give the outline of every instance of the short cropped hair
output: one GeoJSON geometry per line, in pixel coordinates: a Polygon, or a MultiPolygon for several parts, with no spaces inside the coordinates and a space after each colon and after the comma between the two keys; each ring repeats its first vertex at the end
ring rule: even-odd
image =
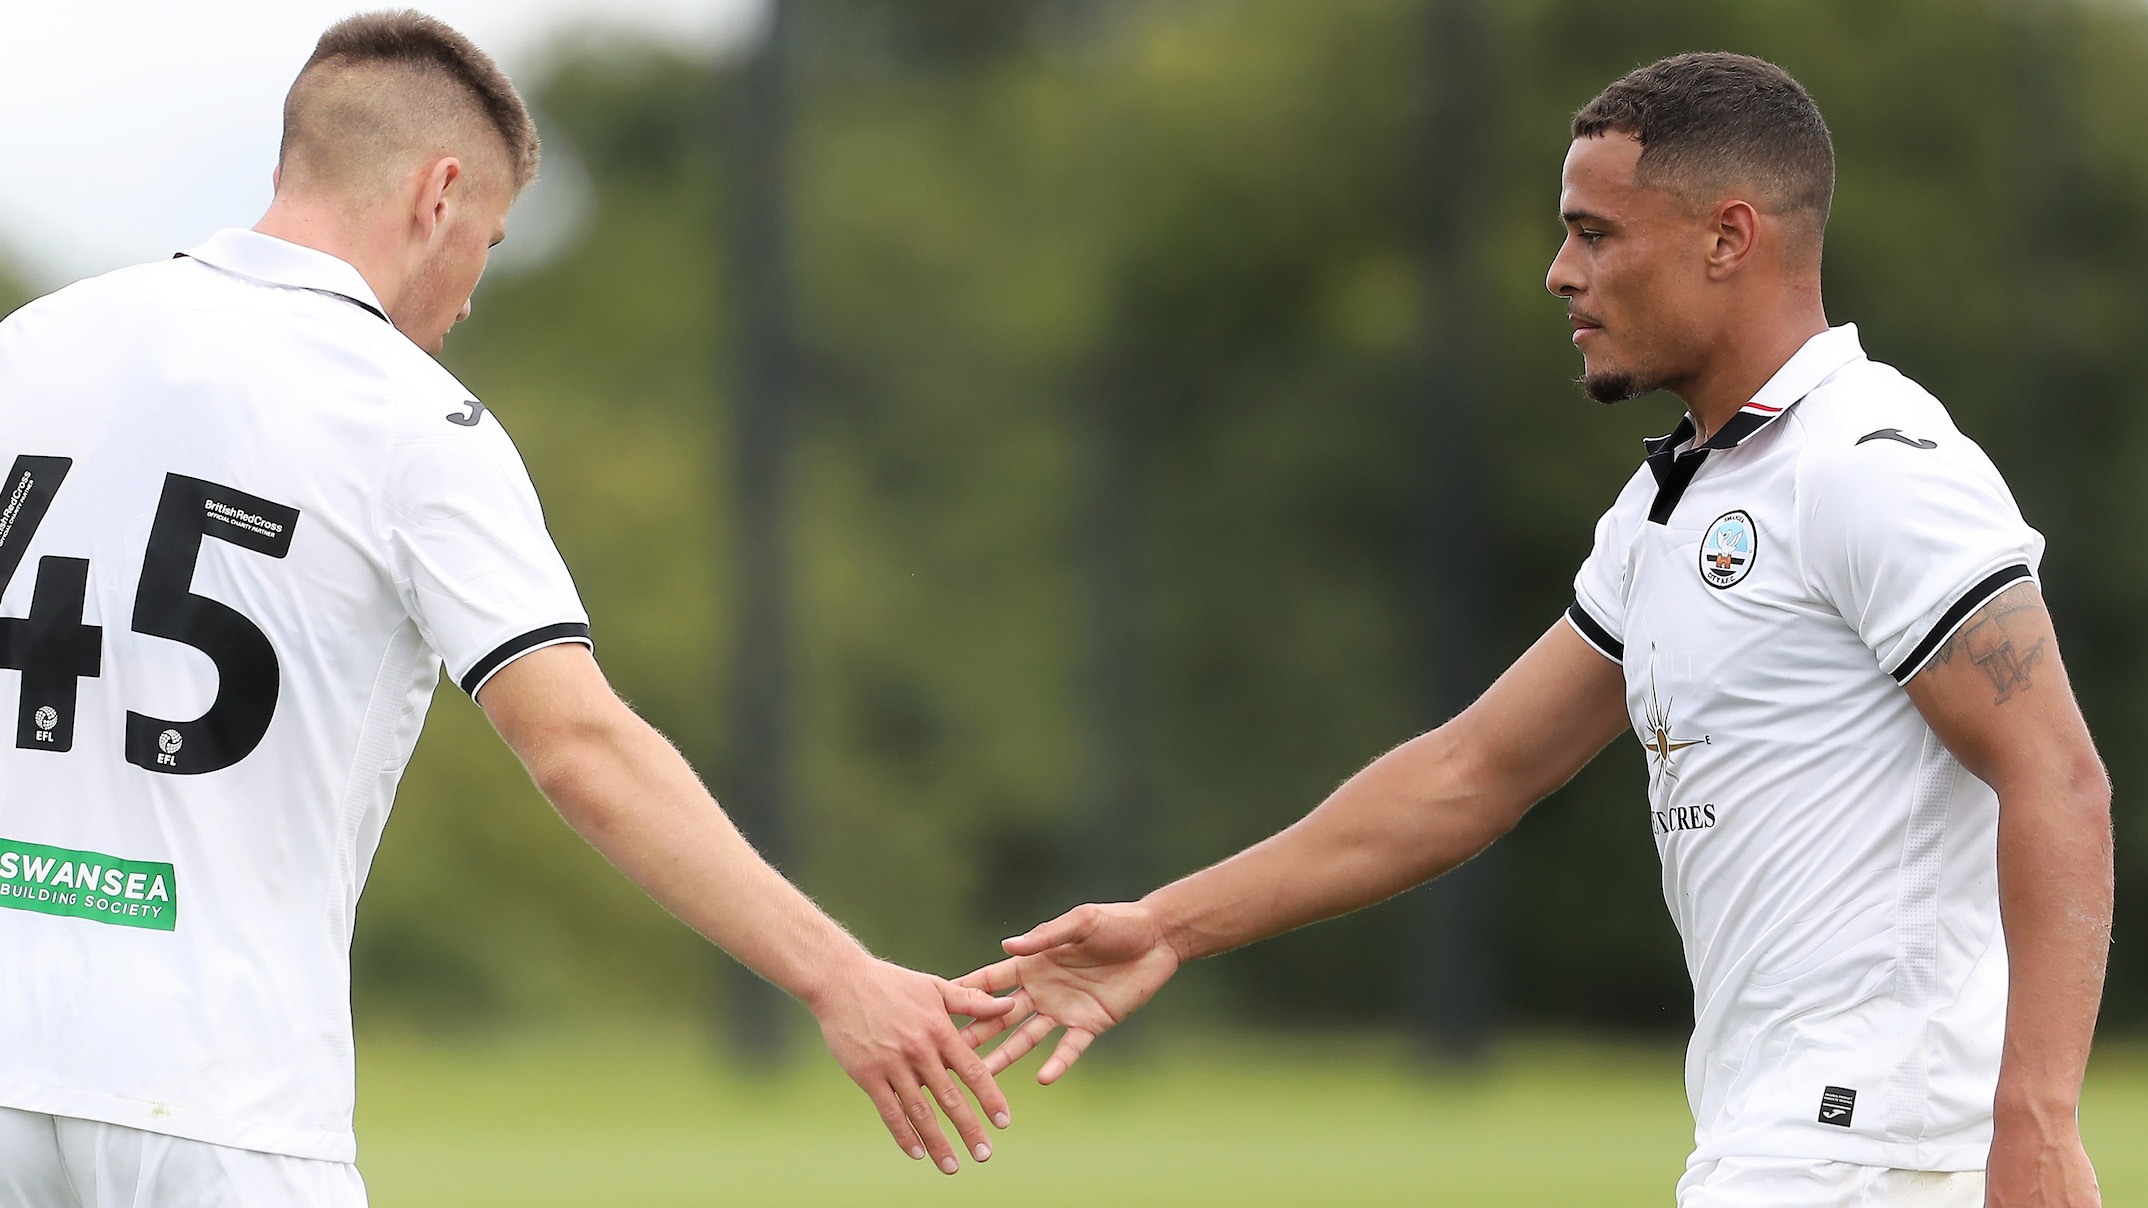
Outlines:
{"type": "Polygon", "coordinates": [[[1577,140],[1616,132],[1633,136],[1643,148],[1635,173],[1642,184],[1669,188],[1700,204],[1709,204],[1744,190],[1754,190],[1747,198],[1767,213],[1807,216],[1823,229],[1831,204],[1836,174],[1831,134],[1812,98],[1792,76],[1774,63],[1746,55],[1711,52],[1680,54],[1640,68],[1617,80],[1573,116],[1572,133],[1577,140]]]}
{"type": "Polygon", "coordinates": [[[286,97],[280,163],[288,172],[295,164],[334,177],[382,167],[384,158],[446,148],[455,137],[488,132],[498,135],[517,193],[537,175],[540,142],[526,106],[509,78],[484,51],[450,26],[414,9],[357,14],[332,26],[323,35],[286,97]]]}

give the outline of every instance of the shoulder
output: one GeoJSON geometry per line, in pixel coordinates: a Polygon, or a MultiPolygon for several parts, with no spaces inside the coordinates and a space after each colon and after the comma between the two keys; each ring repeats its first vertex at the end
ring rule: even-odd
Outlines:
{"type": "Polygon", "coordinates": [[[1976,442],[1960,431],[1941,402],[1909,378],[1883,363],[1859,362],[1808,396],[1795,411],[1802,436],[1796,484],[1798,513],[1812,550],[1866,551],[1865,556],[1929,556],[1931,547],[1984,539],[1977,535],[2004,534],[2009,542],[2027,530],[2010,491],[1994,462],[1976,442]]]}
{"type": "Polygon", "coordinates": [[[130,311],[152,310],[183,297],[191,276],[184,267],[188,262],[178,259],[141,264],[82,279],[24,304],[0,323],[0,331],[18,332],[30,327],[50,331],[55,325],[108,323],[130,311]]]}
{"type": "Polygon", "coordinates": [[[1647,517],[1656,489],[1653,474],[1644,462],[1627,481],[1611,505],[1599,518],[1594,529],[1592,548],[1588,561],[1588,566],[1623,564],[1635,535],[1647,517]]]}
{"type": "Polygon", "coordinates": [[[399,391],[391,425],[388,453],[391,468],[387,504],[411,516],[436,519],[470,510],[476,500],[520,499],[534,494],[521,455],[498,416],[445,369],[412,344],[411,349],[423,362],[397,366],[407,377],[407,389],[399,391]]]}
{"type": "Polygon", "coordinates": [[[1646,520],[1654,502],[1658,489],[1656,476],[1647,461],[1643,460],[1625,482],[1607,510],[1603,514],[1598,525],[1599,537],[1631,532],[1646,520]]]}
{"type": "Polygon", "coordinates": [[[1628,527],[1645,519],[1655,494],[1657,486],[1653,472],[1644,460],[1627,479],[1603,517],[1603,522],[1620,527],[1628,527]]]}
{"type": "Polygon", "coordinates": [[[1862,359],[1844,368],[1800,402],[1790,417],[1802,436],[1798,457],[1800,487],[1825,493],[1859,496],[1893,496],[1915,491],[1921,484],[1951,479],[2004,488],[1997,471],[1983,449],[1957,427],[1945,406],[1922,386],[1887,364],[1862,359]]]}
{"type": "Polygon", "coordinates": [[[387,323],[377,323],[379,330],[368,334],[392,401],[394,438],[400,442],[447,438],[453,440],[474,439],[489,446],[505,439],[497,419],[478,397],[449,370],[387,323]]]}

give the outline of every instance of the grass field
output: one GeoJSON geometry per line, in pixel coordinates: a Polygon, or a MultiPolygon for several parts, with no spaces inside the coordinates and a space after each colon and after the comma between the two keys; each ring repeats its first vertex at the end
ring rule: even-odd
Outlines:
{"type": "MultiPolygon", "coordinates": [[[[949,1179],[899,1154],[862,1097],[824,1060],[763,1079],[723,1074],[689,1036],[659,1036],[450,1045],[374,1036],[361,1043],[359,1160],[378,1208],[763,1205],[1014,1205],[1021,1208],[1327,1204],[1664,1208],[1690,1139],[1676,1048],[1531,1041],[1511,1043],[1475,1076],[1428,1072],[1386,1042],[1255,1039],[1167,1045],[1080,1068],[1057,1088],[1033,1086],[1034,1058],[1004,1078],[1016,1120],[990,1163],[949,1179]]],[[[2111,1205],[2148,1202],[2148,1050],[2112,1046],[2098,1062],[2083,1112],[2111,1205]]]]}

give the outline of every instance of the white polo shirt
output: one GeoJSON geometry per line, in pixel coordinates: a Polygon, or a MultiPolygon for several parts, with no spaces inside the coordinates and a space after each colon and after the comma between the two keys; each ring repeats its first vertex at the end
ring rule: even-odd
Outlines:
{"type": "Polygon", "coordinates": [[[1595,548],[1577,578],[1572,627],[1624,669],[1630,715],[1650,765],[1648,825],[1661,854],[1664,896],[1682,936],[1696,1003],[1686,1082],[1697,1124],[1695,1162],[1731,1156],[1809,1158],[1906,1169],[1982,1169],[2003,1037],[2008,972],[1996,890],[1996,796],[1948,754],[1902,689],[1964,620],[2006,587],[2033,579],[2044,541],[2026,525],[1994,465],[1923,388],[1863,354],[1853,326],[1814,336],[1724,429],[1696,450],[1690,417],[1661,441],[1597,527],[1595,548]]]}
{"type": "Polygon", "coordinates": [[[494,416],[388,321],[361,275],[341,259],[252,232],[229,229],[181,257],[88,280],[28,305],[0,327],[0,697],[11,736],[0,747],[0,1104],[299,1157],[347,1161],[355,1156],[348,949],[358,894],[443,665],[472,694],[507,661],[547,644],[588,641],[587,620],[516,451],[494,416]]]}

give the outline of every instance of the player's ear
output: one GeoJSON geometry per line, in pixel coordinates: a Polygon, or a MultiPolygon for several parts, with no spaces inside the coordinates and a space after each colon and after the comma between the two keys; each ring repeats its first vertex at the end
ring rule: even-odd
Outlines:
{"type": "Polygon", "coordinates": [[[1745,263],[1758,243],[1760,232],[1760,215],[1750,203],[1740,200],[1729,200],[1717,207],[1714,216],[1714,239],[1708,257],[1709,276],[1714,279],[1726,278],[1745,263]]]}
{"type": "Polygon", "coordinates": [[[440,227],[449,218],[451,209],[460,200],[449,195],[463,175],[462,165],[456,157],[449,156],[433,161],[418,177],[412,216],[421,237],[429,241],[440,227]]]}

